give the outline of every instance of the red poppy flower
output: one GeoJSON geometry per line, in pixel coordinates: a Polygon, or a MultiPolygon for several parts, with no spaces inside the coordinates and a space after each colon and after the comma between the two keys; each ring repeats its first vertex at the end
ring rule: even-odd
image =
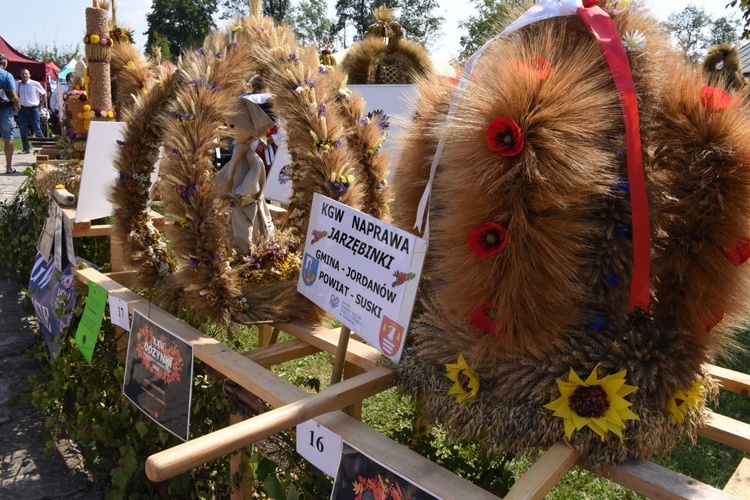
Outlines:
{"type": "Polygon", "coordinates": [[[518,155],[523,149],[524,143],[521,129],[513,119],[506,117],[497,117],[489,126],[486,133],[489,148],[502,156],[509,157],[518,155]]]}
{"type": "Polygon", "coordinates": [[[594,6],[599,3],[599,0],[583,0],[583,7],[585,8],[589,8],[594,6]]]}
{"type": "Polygon", "coordinates": [[[750,257],[750,237],[743,237],[732,247],[723,249],[725,254],[735,265],[739,266],[745,263],[750,257]]]}
{"type": "Polygon", "coordinates": [[[728,93],[722,89],[717,88],[705,85],[701,89],[701,101],[703,106],[709,110],[717,112],[722,111],[728,108],[732,108],[737,106],[736,100],[728,93]]]}
{"type": "Polygon", "coordinates": [[[552,72],[552,66],[550,62],[544,58],[539,56],[535,56],[519,62],[520,68],[527,71],[542,81],[549,77],[552,72]]]}
{"type": "Polygon", "coordinates": [[[499,321],[497,309],[489,302],[484,302],[473,309],[470,314],[470,321],[472,325],[478,329],[483,331],[489,335],[494,335],[501,325],[499,321]]]}
{"type": "Polygon", "coordinates": [[[480,226],[471,230],[468,237],[469,247],[473,254],[480,258],[486,258],[494,255],[502,251],[505,247],[507,243],[507,234],[505,229],[500,225],[493,222],[486,222],[480,226]]]}
{"type": "Polygon", "coordinates": [[[703,320],[703,328],[705,333],[709,333],[712,329],[722,321],[724,316],[724,311],[715,311],[710,314],[710,317],[703,320]]]}

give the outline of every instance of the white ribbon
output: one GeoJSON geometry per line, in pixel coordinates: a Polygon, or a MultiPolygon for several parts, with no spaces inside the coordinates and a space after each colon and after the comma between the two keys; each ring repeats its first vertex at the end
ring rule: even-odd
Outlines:
{"type": "MultiPolygon", "coordinates": [[[[532,23],[549,18],[575,15],[578,9],[583,7],[583,0],[543,0],[533,6],[496,36],[487,42],[469,58],[456,88],[446,119],[450,120],[455,114],[457,106],[471,79],[471,74],[476,63],[481,56],[494,41],[532,23]]],[[[429,202],[437,166],[444,150],[445,138],[440,138],[431,166],[429,179],[419,204],[414,228],[421,232],[423,224],[425,224],[424,237],[429,238],[429,216],[425,222],[425,216],[428,211],[429,202]]]]}

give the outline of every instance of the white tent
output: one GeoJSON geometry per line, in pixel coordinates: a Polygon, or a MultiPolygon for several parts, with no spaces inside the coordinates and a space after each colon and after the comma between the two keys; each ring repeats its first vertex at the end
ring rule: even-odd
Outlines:
{"type": "Polygon", "coordinates": [[[62,67],[58,73],[59,80],[63,81],[68,73],[75,71],[75,67],[78,61],[73,57],[67,64],[62,67]]]}

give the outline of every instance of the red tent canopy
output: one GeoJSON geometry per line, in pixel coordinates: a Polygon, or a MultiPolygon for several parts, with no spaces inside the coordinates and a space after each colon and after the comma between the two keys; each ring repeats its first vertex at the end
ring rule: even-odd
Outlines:
{"type": "Polygon", "coordinates": [[[31,79],[35,80],[41,83],[45,81],[46,72],[45,63],[36,61],[25,56],[12,47],[0,36],[0,52],[7,57],[9,62],[6,70],[10,72],[16,79],[20,79],[20,71],[25,68],[29,70],[31,79]]]}
{"type": "Polygon", "coordinates": [[[47,77],[52,80],[58,80],[58,73],[60,69],[53,61],[50,61],[45,63],[46,78],[47,77]]]}

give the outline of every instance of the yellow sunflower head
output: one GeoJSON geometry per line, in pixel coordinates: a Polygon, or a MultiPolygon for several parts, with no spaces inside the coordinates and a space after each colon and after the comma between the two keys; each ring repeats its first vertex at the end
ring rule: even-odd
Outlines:
{"type": "Polygon", "coordinates": [[[468,365],[462,355],[459,354],[456,363],[451,363],[445,364],[447,371],[447,377],[455,383],[449,390],[448,395],[457,395],[457,401],[461,403],[476,396],[478,392],[480,383],[479,377],[468,365]]]}
{"type": "Polygon", "coordinates": [[[561,397],[543,407],[554,411],[554,415],[563,419],[567,438],[571,438],[574,431],[579,430],[587,426],[597,434],[603,441],[607,432],[611,431],[622,440],[622,431],[625,427],[624,420],[640,420],[629,408],[632,404],[623,398],[629,394],[635,391],[637,387],[625,384],[626,370],[598,379],[598,364],[584,382],[571,367],[568,381],[556,380],[561,397]]]}
{"type": "Polygon", "coordinates": [[[666,407],[672,418],[672,423],[683,423],[685,416],[691,408],[697,408],[704,399],[703,394],[708,392],[700,380],[697,380],[688,388],[677,389],[667,400],[666,407]]]}

